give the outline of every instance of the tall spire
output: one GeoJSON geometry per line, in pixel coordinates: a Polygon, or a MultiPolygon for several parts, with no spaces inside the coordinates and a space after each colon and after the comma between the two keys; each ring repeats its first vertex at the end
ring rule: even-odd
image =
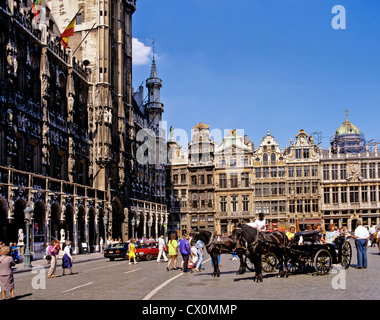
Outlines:
{"type": "Polygon", "coordinates": [[[157,73],[156,65],[155,60],[155,49],[154,44],[155,46],[155,42],[154,38],[152,43],[153,47],[153,55],[151,71],[150,78],[158,78],[157,73]]]}

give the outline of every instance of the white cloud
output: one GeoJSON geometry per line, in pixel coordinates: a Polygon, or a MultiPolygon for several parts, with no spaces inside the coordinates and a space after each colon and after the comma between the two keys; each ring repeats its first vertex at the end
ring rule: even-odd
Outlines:
{"type": "Polygon", "coordinates": [[[151,61],[152,51],[152,47],[144,46],[146,45],[136,38],[132,38],[132,64],[135,65],[142,65],[147,64],[151,61]]]}

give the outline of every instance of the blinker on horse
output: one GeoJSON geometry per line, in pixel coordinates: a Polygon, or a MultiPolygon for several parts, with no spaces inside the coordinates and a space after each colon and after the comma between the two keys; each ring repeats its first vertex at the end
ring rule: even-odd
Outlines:
{"type": "Polygon", "coordinates": [[[265,232],[261,232],[256,229],[245,224],[239,224],[233,231],[233,239],[237,247],[243,248],[247,246],[248,252],[247,254],[249,258],[254,265],[255,271],[254,281],[259,282],[263,282],[261,259],[262,255],[268,252],[271,252],[275,254],[279,260],[279,277],[287,277],[287,273],[284,269],[284,252],[282,251],[281,246],[271,245],[271,243],[275,243],[286,246],[288,242],[286,235],[282,231],[265,232]]]}
{"type": "Polygon", "coordinates": [[[217,235],[212,232],[207,230],[202,230],[196,229],[189,235],[196,241],[201,239],[204,243],[207,251],[211,257],[213,263],[214,269],[212,276],[216,277],[220,277],[220,271],[218,261],[218,254],[231,254],[235,249],[235,243],[231,237],[225,236],[217,235]]]}

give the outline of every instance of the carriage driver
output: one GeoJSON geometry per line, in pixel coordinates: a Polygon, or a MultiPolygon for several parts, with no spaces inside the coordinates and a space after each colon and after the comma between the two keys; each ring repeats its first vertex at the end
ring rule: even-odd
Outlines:
{"type": "Polygon", "coordinates": [[[259,231],[261,231],[265,232],[266,230],[266,221],[263,213],[259,213],[259,217],[255,222],[251,223],[248,223],[246,224],[252,227],[255,228],[259,231]]]}

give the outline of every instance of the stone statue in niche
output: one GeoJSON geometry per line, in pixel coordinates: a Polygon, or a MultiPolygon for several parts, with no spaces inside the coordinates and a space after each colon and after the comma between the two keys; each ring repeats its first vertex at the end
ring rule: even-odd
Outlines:
{"type": "Polygon", "coordinates": [[[23,244],[24,234],[22,229],[19,229],[18,232],[18,245],[23,244]]]}
{"type": "Polygon", "coordinates": [[[16,58],[12,53],[11,51],[8,51],[7,60],[8,65],[7,66],[7,72],[9,76],[14,77],[17,75],[18,63],[16,58]]]}

